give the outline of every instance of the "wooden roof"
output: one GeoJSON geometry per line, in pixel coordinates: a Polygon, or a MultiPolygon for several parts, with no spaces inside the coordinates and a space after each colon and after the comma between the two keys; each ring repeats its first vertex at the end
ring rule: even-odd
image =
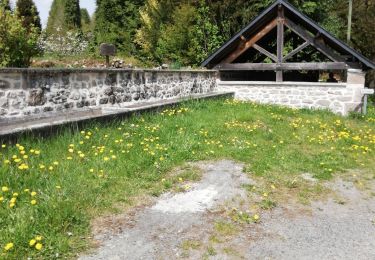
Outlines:
{"type": "Polygon", "coordinates": [[[288,55],[293,55],[308,45],[310,45],[314,47],[334,62],[344,64],[348,68],[360,68],[364,70],[375,69],[375,63],[370,60],[328,32],[285,0],[277,0],[252,21],[244,28],[229,40],[202,63],[202,67],[213,68],[220,64],[226,64],[234,62],[234,58],[230,58],[236,51],[240,56],[244,53],[238,50],[242,45],[247,45],[261,51],[271,58],[275,57],[273,54],[264,52],[266,51],[256,44],[260,34],[262,36],[270,31],[266,27],[275,28],[274,21],[280,17],[280,9],[282,9],[282,17],[285,18],[285,24],[297,34],[307,42],[288,55]]]}

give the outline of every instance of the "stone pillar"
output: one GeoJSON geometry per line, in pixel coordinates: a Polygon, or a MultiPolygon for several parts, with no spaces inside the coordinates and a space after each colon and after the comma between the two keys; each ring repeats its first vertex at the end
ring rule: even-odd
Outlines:
{"type": "Polygon", "coordinates": [[[365,87],[365,79],[366,73],[359,69],[348,69],[347,74],[347,85],[346,87],[347,91],[352,93],[352,101],[347,103],[344,110],[344,114],[347,114],[352,111],[359,112],[361,111],[363,99],[364,95],[363,96],[363,91],[365,87]]]}

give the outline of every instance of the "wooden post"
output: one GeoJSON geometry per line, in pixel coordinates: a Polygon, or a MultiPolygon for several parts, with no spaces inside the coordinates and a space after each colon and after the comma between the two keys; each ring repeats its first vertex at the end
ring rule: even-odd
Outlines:
{"type": "MultiPolygon", "coordinates": [[[[278,5],[278,13],[277,32],[277,63],[278,65],[282,63],[283,61],[284,38],[284,10],[282,5],[278,5]]],[[[276,72],[276,81],[278,82],[282,82],[283,80],[283,74],[282,69],[277,69],[276,72]]]]}
{"type": "Polygon", "coordinates": [[[353,0],[349,0],[349,4],[348,19],[347,37],[347,43],[350,44],[351,39],[351,35],[352,19],[353,2],[353,0]]]}
{"type": "Polygon", "coordinates": [[[109,55],[106,55],[106,67],[109,68],[110,66],[110,62],[109,55]]]}

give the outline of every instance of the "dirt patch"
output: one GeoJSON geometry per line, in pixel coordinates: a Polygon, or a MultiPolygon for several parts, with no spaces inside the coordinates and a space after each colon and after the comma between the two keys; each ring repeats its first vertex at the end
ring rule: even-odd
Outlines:
{"type": "MultiPolygon", "coordinates": [[[[285,203],[279,202],[268,210],[263,210],[256,204],[259,199],[268,200],[268,192],[256,192],[256,182],[242,171],[243,165],[225,160],[216,162],[202,162],[194,165],[202,170],[202,177],[200,181],[189,184],[190,188],[180,193],[167,193],[149,204],[134,208],[128,213],[114,217],[102,223],[105,228],[95,237],[102,245],[93,256],[81,256],[81,259],[252,259],[375,259],[375,241],[372,237],[375,233],[375,184],[373,179],[364,177],[357,173],[346,178],[320,184],[334,191],[330,193],[320,201],[312,201],[309,205],[300,203],[295,199],[288,199],[285,203]],[[107,233],[105,229],[114,225],[116,229],[110,228],[107,233]],[[259,214],[259,220],[253,217],[259,214]]],[[[287,193],[287,187],[277,187],[273,193],[287,193]]],[[[288,194],[280,194],[279,199],[288,194]]],[[[311,185],[317,185],[315,179],[311,185]]]]}

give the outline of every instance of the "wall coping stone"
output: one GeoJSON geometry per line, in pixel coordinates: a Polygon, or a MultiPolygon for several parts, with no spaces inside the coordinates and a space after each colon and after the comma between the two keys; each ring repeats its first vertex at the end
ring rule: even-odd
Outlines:
{"type": "Polygon", "coordinates": [[[237,86],[235,85],[244,86],[248,85],[255,86],[271,86],[269,87],[282,86],[309,87],[313,86],[314,87],[329,87],[346,88],[347,84],[348,83],[336,83],[316,82],[284,82],[264,81],[223,81],[217,80],[218,85],[228,85],[237,86]]]}
{"type": "Polygon", "coordinates": [[[148,69],[119,69],[97,68],[0,68],[0,74],[3,73],[57,73],[97,73],[130,72],[147,72],[170,73],[212,73],[214,74],[218,72],[217,70],[200,70],[196,69],[182,70],[170,70],[148,69]]]}
{"type": "Polygon", "coordinates": [[[51,129],[54,127],[73,123],[84,122],[90,120],[97,120],[109,118],[115,118],[132,114],[144,112],[168,106],[172,106],[191,100],[197,100],[217,98],[225,98],[223,97],[231,98],[234,96],[234,92],[230,91],[219,91],[215,92],[202,94],[193,94],[189,96],[171,99],[166,99],[157,101],[141,102],[143,103],[134,104],[120,108],[110,107],[102,107],[94,109],[77,110],[66,113],[50,113],[47,117],[43,116],[32,120],[23,120],[13,121],[6,125],[3,125],[0,129],[0,141],[4,140],[8,137],[30,131],[37,131],[45,129],[51,129]]]}

